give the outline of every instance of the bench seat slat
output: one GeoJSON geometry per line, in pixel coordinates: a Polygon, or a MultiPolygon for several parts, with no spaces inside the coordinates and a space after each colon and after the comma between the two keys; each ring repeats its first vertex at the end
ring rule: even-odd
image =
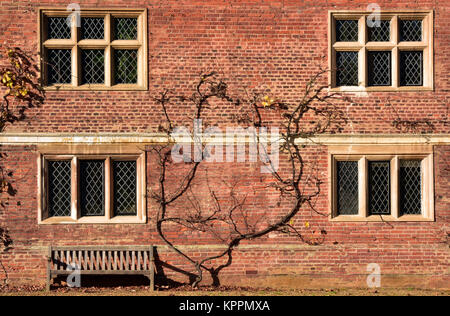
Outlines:
{"type": "Polygon", "coordinates": [[[52,251],[52,258],[55,260],[52,260],[53,266],[55,269],[59,270],[59,265],[60,265],[59,263],[60,259],[57,251],[52,251]]]}
{"type": "Polygon", "coordinates": [[[90,257],[90,264],[89,268],[90,270],[94,270],[94,251],[89,251],[90,257]]]}
{"type": "Polygon", "coordinates": [[[100,259],[100,252],[98,251],[94,252],[96,253],[96,261],[95,270],[97,270],[97,271],[101,269],[99,269],[100,259]]]}
{"type": "Polygon", "coordinates": [[[106,268],[106,252],[104,251],[102,251],[102,261],[101,266],[102,268],[100,269],[105,270],[106,268]]]}
{"type": "Polygon", "coordinates": [[[143,252],[144,258],[144,270],[148,269],[148,252],[146,251],[143,252]]]}
{"type": "Polygon", "coordinates": [[[137,268],[138,271],[141,270],[141,251],[136,252],[138,253],[138,257],[137,268]]]}

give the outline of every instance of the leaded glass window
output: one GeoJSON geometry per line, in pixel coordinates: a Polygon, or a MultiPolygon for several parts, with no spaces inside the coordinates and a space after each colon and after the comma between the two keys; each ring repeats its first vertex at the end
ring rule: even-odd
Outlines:
{"type": "Polygon", "coordinates": [[[433,90],[434,71],[433,60],[433,12],[421,10],[408,13],[391,11],[387,12],[381,11],[375,20],[372,12],[330,11],[329,40],[329,68],[333,70],[330,74],[329,83],[332,89],[336,91],[356,92],[364,90],[368,92],[383,91],[404,91],[433,90]]]}
{"type": "Polygon", "coordinates": [[[133,84],[137,83],[138,78],[137,77],[137,69],[138,59],[137,61],[138,54],[137,50],[114,50],[114,60],[115,84],[133,84]]]}
{"type": "Polygon", "coordinates": [[[70,84],[72,80],[71,75],[71,64],[72,66],[71,58],[71,54],[72,54],[70,49],[48,49],[48,84],[70,84]]]}
{"type": "Polygon", "coordinates": [[[331,216],[334,221],[359,221],[367,219],[367,221],[430,221],[434,220],[434,184],[432,148],[418,149],[422,153],[398,155],[385,153],[385,150],[398,150],[396,146],[381,146],[377,149],[371,149],[372,153],[362,153],[362,147],[357,145],[356,148],[332,149],[330,172],[332,182],[330,187],[331,193],[331,216]]]}
{"type": "Polygon", "coordinates": [[[388,215],[391,213],[390,208],[390,161],[370,161],[369,164],[369,213],[372,215],[388,215]]]}
{"type": "Polygon", "coordinates": [[[421,160],[400,160],[400,170],[399,174],[400,188],[400,201],[399,206],[401,215],[420,215],[422,211],[422,185],[421,164],[421,160]]]}
{"type": "Polygon", "coordinates": [[[114,214],[117,216],[125,216],[136,215],[137,191],[136,165],[136,161],[114,161],[113,164],[114,199],[114,214]]]}
{"type": "Polygon", "coordinates": [[[339,215],[357,215],[359,211],[359,207],[358,190],[359,186],[358,175],[358,161],[337,161],[337,188],[338,192],[337,203],[338,211],[339,215]]]}
{"type": "Polygon", "coordinates": [[[104,204],[105,200],[104,193],[105,195],[104,160],[80,160],[80,186],[81,208],[81,212],[82,216],[104,216],[105,214],[104,204]]]}
{"type": "Polygon", "coordinates": [[[103,50],[93,49],[87,50],[82,50],[82,80],[84,84],[101,84],[105,82],[105,58],[103,50]]]}
{"type": "Polygon", "coordinates": [[[336,52],[336,62],[337,66],[336,77],[336,86],[358,86],[358,52],[350,52],[344,51],[346,52],[336,52]]]}
{"type": "Polygon", "coordinates": [[[336,41],[341,42],[353,42],[358,41],[358,20],[336,20],[336,41]]]}
{"type": "Polygon", "coordinates": [[[400,20],[400,41],[422,41],[422,20],[400,20]]]}
{"type": "Polygon", "coordinates": [[[65,160],[63,161],[48,161],[48,212],[50,217],[67,217],[71,216],[71,160],[65,160]]]}
{"type": "Polygon", "coordinates": [[[82,17],[81,20],[81,38],[84,39],[104,39],[105,30],[104,25],[104,18],[88,17],[82,17]]]}
{"type": "Polygon", "coordinates": [[[48,39],[70,39],[71,37],[71,29],[70,24],[67,23],[67,18],[65,17],[48,17],[47,26],[47,33],[48,39]]]}
{"type": "Polygon", "coordinates": [[[400,51],[400,78],[401,86],[423,86],[423,51],[400,51]]]}
{"type": "Polygon", "coordinates": [[[135,40],[137,39],[138,31],[138,22],[136,18],[114,18],[114,39],[117,40],[135,40]]]}
{"type": "Polygon", "coordinates": [[[369,86],[391,86],[391,73],[392,75],[391,66],[392,62],[391,61],[391,51],[369,51],[368,54],[368,68],[369,86]]]}
{"type": "Polygon", "coordinates": [[[368,29],[369,41],[378,42],[389,42],[390,40],[390,33],[391,21],[389,20],[379,20],[379,25],[376,23],[371,27],[368,26],[368,29]]]}
{"type": "Polygon", "coordinates": [[[41,199],[38,205],[39,213],[39,224],[72,223],[146,223],[146,215],[143,200],[146,195],[141,193],[146,191],[145,160],[144,153],[122,155],[97,155],[93,156],[85,155],[76,156],[66,155],[43,155],[39,157],[42,169],[38,188],[41,199]]]}
{"type": "Polygon", "coordinates": [[[45,88],[49,90],[142,90],[146,90],[148,85],[147,30],[147,11],[143,9],[94,9],[84,8],[80,19],[71,16],[69,11],[62,9],[45,9],[39,9],[40,34],[41,74],[45,88]]]}

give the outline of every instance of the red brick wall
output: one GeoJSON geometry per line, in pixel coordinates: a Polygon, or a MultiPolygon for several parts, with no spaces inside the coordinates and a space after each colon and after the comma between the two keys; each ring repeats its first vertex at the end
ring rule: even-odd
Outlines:
{"type": "MultiPolygon", "coordinates": [[[[448,172],[450,165],[450,146],[437,146],[435,150],[436,222],[430,223],[336,223],[306,207],[296,216],[295,227],[308,239],[314,236],[314,231],[326,230],[327,234],[323,244],[316,246],[309,246],[295,237],[273,234],[253,242],[246,242],[235,252],[233,264],[221,273],[222,281],[246,284],[264,284],[264,280],[279,276],[278,281],[289,286],[307,285],[309,278],[318,277],[339,284],[364,285],[367,263],[378,263],[385,278],[396,278],[407,275],[406,284],[445,285],[444,280],[448,280],[448,265],[450,258],[448,239],[450,209],[448,172]],[[251,273],[253,279],[235,278],[251,273]],[[308,220],[310,228],[306,229],[304,224],[308,220]],[[297,278],[299,283],[292,282],[297,278]],[[258,279],[252,274],[257,273],[258,279]]],[[[163,245],[156,233],[154,225],[156,206],[155,201],[148,200],[148,225],[71,225],[37,226],[37,172],[36,153],[30,148],[2,147],[7,156],[4,166],[7,170],[14,170],[14,188],[18,189],[13,197],[3,197],[7,204],[0,212],[0,223],[9,228],[11,237],[14,242],[13,249],[0,257],[8,272],[10,283],[42,283],[45,279],[45,257],[47,245],[146,245],[150,244],[163,245]]],[[[260,171],[255,164],[228,165],[219,167],[213,164],[204,164],[208,170],[208,177],[218,195],[222,194],[222,181],[231,182],[239,178],[240,186],[237,190],[240,196],[249,195],[247,206],[248,214],[269,219],[281,214],[287,202],[277,208],[277,195],[269,195],[270,190],[262,189],[260,171]]],[[[200,258],[217,252],[218,240],[207,234],[195,233],[170,225],[165,228],[170,238],[178,245],[191,247],[188,253],[200,258]]],[[[163,247],[158,250],[160,258],[165,263],[193,272],[193,267],[163,247]]],[[[323,192],[316,201],[316,212],[328,214],[326,164],[320,164],[319,172],[323,173],[323,192]]],[[[154,160],[148,159],[147,171],[149,187],[155,187],[157,179],[155,171],[157,167],[154,160]]],[[[200,201],[207,201],[205,195],[196,191],[205,179],[205,169],[201,169],[198,181],[193,186],[200,201]]],[[[184,276],[165,267],[164,273],[177,280],[185,280],[184,276]]],[[[176,205],[182,211],[187,212],[189,208],[185,200],[176,205]]],[[[319,161],[326,161],[326,152],[324,148],[318,153],[319,161]]],[[[257,217],[250,215],[250,221],[257,217]]]]}
{"type": "MultiPolygon", "coordinates": [[[[7,128],[10,132],[155,132],[162,117],[151,98],[164,87],[172,87],[181,92],[191,91],[194,78],[203,70],[218,69],[233,82],[252,87],[270,87],[276,95],[281,95],[286,101],[295,99],[308,79],[322,67],[327,68],[327,50],[328,10],[349,10],[366,9],[369,1],[300,1],[210,1],[153,0],[149,1],[133,1],[133,7],[148,7],[149,79],[149,91],[142,92],[47,92],[47,102],[38,109],[28,111],[28,120],[7,128]]],[[[448,116],[450,55],[449,2],[445,0],[421,1],[400,0],[396,1],[377,1],[382,10],[395,9],[435,9],[435,92],[384,93],[372,93],[367,97],[356,97],[355,104],[347,109],[352,122],[345,131],[361,132],[392,133],[398,132],[391,124],[394,114],[388,104],[392,104],[404,119],[429,119],[435,122],[435,132],[446,132],[445,127],[438,122],[448,116]]],[[[0,6],[0,45],[17,46],[33,52],[37,52],[37,7],[42,6],[52,6],[67,7],[67,1],[1,1],[0,6]]],[[[81,7],[117,7],[130,6],[129,1],[81,1],[81,7]]],[[[225,110],[220,116],[221,122],[231,123],[231,118],[225,110]]],[[[182,113],[178,106],[169,110],[177,117],[182,113]]],[[[211,118],[216,120],[219,114],[211,112],[211,118]]]]}
{"type": "MultiPolygon", "coordinates": [[[[152,0],[134,2],[133,7],[148,7],[149,77],[149,91],[142,92],[47,92],[46,101],[40,108],[27,110],[27,120],[7,127],[6,132],[92,132],[155,132],[163,116],[151,98],[164,87],[174,87],[177,91],[190,93],[197,74],[203,70],[220,69],[236,86],[269,87],[277,94],[291,101],[301,94],[301,88],[319,68],[327,66],[327,10],[349,10],[366,9],[367,1],[320,0],[312,1],[291,0],[279,1],[222,1],[152,0]]],[[[311,230],[325,229],[327,234],[324,244],[316,247],[307,246],[292,237],[270,236],[255,243],[249,243],[236,252],[233,265],[223,272],[224,278],[236,283],[236,278],[257,272],[258,278],[248,282],[261,284],[277,275],[289,275],[288,279],[279,277],[276,282],[290,286],[310,281],[309,276],[328,278],[337,284],[351,283],[363,286],[367,263],[379,263],[383,274],[424,277],[426,285],[445,284],[448,280],[450,256],[448,240],[450,209],[450,146],[436,146],[435,151],[436,223],[330,223],[327,218],[305,209],[298,215],[295,224],[304,231],[303,222],[310,221],[311,230]]],[[[0,224],[9,227],[14,246],[11,252],[0,255],[12,283],[42,283],[45,279],[45,250],[48,245],[95,244],[161,244],[153,228],[156,205],[148,200],[148,225],[71,225],[37,226],[37,166],[35,148],[4,146],[0,150],[6,153],[5,166],[14,171],[16,195],[8,198],[6,207],[0,209],[0,224]]],[[[368,97],[355,97],[355,103],[346,109],[352,121],[344,132],[367,133],[400,133],[392,126],[393,112],[386,104],[393,104],[403,118],[433,121],[435,133],[449,133],[448,126],[440,122],[448,117],[450,58],[450,2],[445,0],[425,1],[376,1],[383,9],[435,9],[435,92],[370,93],[368,97]]],[[[0,1],[0,43],[2,52],[6,46],[17,46],[33,52],[37,52],[37,8],[41,6],[67,7],[65,1],[8,1],[0,1]]],[[[260,181],[257,166],[243,165],[216,166],[208,164],[209,175],[217,179],[230,179],[231,174],[246,177],[255,185],[260,181]]],[[[200,246],[192,252],[203,255],[210,250],[200,245],[216,244],[213,240],[184,231],[172,230],[177,244],[200,246]]],[[[130,1],[81,1],[81,7],[130,7],[130,1]]],[[[253,197],[252,210],[257,211],[276,204],[275,198],[259,193],[253,197]]],[[[193,270],[184,261],[162,248],[161,260],[188,270],[193,270]]],[[[230,112],[225,109],[220,113],[209,113],[209,117],[226,125],[232,123],[230,112]]],[[[317,210],[328,212],[327,188],[324,183],[324,189],[317,201],[317,210]]],[[[317,154],[323,178],[327,182],[326,147],[317,154]]],[[[148,158],[148,187],[155,186],[155,161],[148,158]]],[[[180,120],[188,108],[170,107],[169,112],[180,120]]],[[[166,271],[176,279],[182,276],[166,271]]],[[[272,207],[271,214],[276,214],[278,208],[272,207]]]]}

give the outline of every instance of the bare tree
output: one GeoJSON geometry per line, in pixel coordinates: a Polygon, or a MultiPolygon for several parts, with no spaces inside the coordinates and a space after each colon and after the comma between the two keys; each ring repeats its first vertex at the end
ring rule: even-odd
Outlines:
{"type": "MultiPolygon", "coordinates": [[[[314,166],[307,166],[304,155],[305,140],[312,140],[319,134],[338,132],[346,122],[345,114],[341,110],[339,105],[351,101],[338,94],[328,92],[328,86],[321,83],[324,75],[328,71],[322,70],[311,78],[296,102],[286,102],[262,93],[249,93],[244,89],[243,97],[231,96],[227,83],[215,72],[202,74],[197,83],[191,96],[177,96],[167,89],[154,99],[160,105],[165,121],[159,129],[167,135],[167,144],[153,147],[152,151],[158,159],[159,173],[158,188],[150,195],[159,206],[156,222],[156,229],[160,237],[172,250],[192,264],[198,273],[192,286],[196,288],[203,278],[203,270],[210,272],[215,285],[219,285],[219,272],[231,264],[233,251],[242,241],[259,239],[275,231],[297,237],[304,242],[313,245],[322,243],[327,232],[323,230],[311,237],[306,237],[293,224],[293,220],[304,205],[314,209],[314,200],[321,192],[321,181],[315,171],[314,166]],[[281,119],[277,126],[281,130],[279,144],[280,153],[284,158],[285,170],[279,171],[273,166],[273,162],[264,146],[260,147],[260,155],[266,156],[265,163],[270,169],[271,182],[263,190],[276,190],[279,195],[279,205],[286,203],[288,207],[283,214],[274,217],[248,215],[247,196],[236,191],[236,183],[228,183],[228,195],[218,194],[210,185],[207,177],[201,182],[207,193],[200,197],[193,193],[194,182],[199,175],[199,168],[208,152],[204,145],[200,148],[202,157],[194,162],[185,162],[183,167],[189,169],[173,189],[174,180],[170,178],[170,170],[175,167],[170,153],[174,144],[171,135],[176,125],[169,113],[169,105],[181,102],[187,102],[193,107],[193,118],[203,121],[208,126],[208,115],[204,114],[208,110],[214,111],[216,102],[227,104],[235,109],[234,121],[247,127],[261,128],[268,126],[265,117],[267,112],[277,112],[281,119]],[[171,239],[164,227],[169,224],[175,224],[194,232],[205,233],[220,241],[227,247],[214,255],[199,259],[194,258],[178,248],[171,239]],[[175,211],[177,201],[186,198],[185,208],[189,209],[181,214],[175,211]],[[228,258],[226,262],[216,267],[208,265],[214,261],[223,257],[228,258]],[[208,199],[209,203],[200,203],[198,199],[208,199]]],[[[261,141],[255,133],[256,141],[261,141]]]]}

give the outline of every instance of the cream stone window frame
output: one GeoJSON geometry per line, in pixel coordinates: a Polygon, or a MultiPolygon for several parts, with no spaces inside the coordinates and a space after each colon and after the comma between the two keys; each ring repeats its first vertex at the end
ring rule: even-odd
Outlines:
{"type": "Polygon", "coordinates": [[[121,153],[119,149],[115,154],[98,154],[100,153],[89,154],[87,150],[85,154],[81,153],[77,154],[61,154],[63,153],[49,154],[39,153],[38,158],[38,224],[42,225],[61,224],[145,224],[147,219],[146,216],[146,170],[145,153],[121,153]],[[105,200],[104,202],[105,216],[96,216],[82,217],[79,195],[80,190],[79,177],[79,164],[80,160],[105,160],[105,200]],[[48,161],[53,161],[57,160],[71,160],[71,217],[49,217],[47,204],[48,194],[47,184],[48,180],[47,167],[48,161]],[[136,161],[136,194],[137,198],[136,211],[136,215],[130,216],[114,216],[113,195],[112,163],[114,160],[127,161],[136,161]]]}
{"type": "Polygon", "coordinates": [[[429,222],[435,221],[434,206],[434,158],[432,146],[407,146],[403,145],[393,146],[376,146],[361,145],[357,146],[330,146],[329,151],[329,194],[331,221],[344,222],[380,222],[384,221],[399,222],[429,222]],[[399,161],[403,159],[410,160],[421,160],[422,183],[421,184],[422,190],[421,195],[422,215],[400,215],[399,208],[399,202],[400,198],[399,189],[399,161]],[[390,161],[390,191],[391,215],[370,215],[368,203],[369,193],[369,184],[368,161],[390,161]],[[337,161],[358,161],[358,190],[359,210],[357,215],[339,215],[337,205],[337,161]]]}
{"type": "Polygon", "coordinates": [[[72,15],[71,39],[47,39],[46,29],[47,17],[67,17],[73,12],[58,8],[40,8],[38,11],[38,32],[39,54],[41,57],[41,76],[44,88],[51,91],[62,90],[117,90],[121,91],[138,90],[148,90],[148,68],[147,45],[147,9],[131,9],[127,8],[119,9],[90,9],[82,8],[80,12],[80,17],[103,17],[105,34],[103,39],[81,39],[80,31],[80,27],[75,27],[76,15],[72,15]],[[46,61],[48,49],[70,49],[71,53],[72,67],[71,68],[72,80],[71,84],[63,84],[47,85],[48,75],[48,69],[46,61]],[[137,50],[138,54],[137,61],[137,84],[113,84],[113,50],[130,49],[137,50]],[[105,63],[105,77],[104,84],[82,84],[81,72],[82,68],[81,61],[81,49],[104,49],[105,63]],[[137,40],[113,40],[113,25],[112,21],[114,17],[123,18],[137,18],[137,40]]]}
{"type": "Polygon", "coordinates": [[[366,20],[374,12],[360,11],[329,11],[328,23],[329,25],[328,35],[329,51],[328,66],[330,70],[329,81],[330,91],[348,92],[393,91],[429,91],[434,89],[434,60],[433,53],[434,43],[433,34],[434,14],[432,10],[423,11],[419,10],[410,11],[404,10],[400,11],[383,11],[379,13],[382,20],[391,20],[390,42],[368,42],[368,29],[366,20]],[[392,71],[391,86],[369,86],[368,69],[368,51],[391,51],[391,67],[392,71]],[[423,51],[423,86],[400,86],[400,51],[423,51]],[[336,86],[336,52],[349,51],[358,52],[358,86],[336,86]],[[420,19],[423,21],[422,26],[422,42],[401,42],[399,33],[400,31],[399,27],[401,19],[420,19]],[[336,20],[344,20],[349,19],[358,20],[358,42],[337,42],[335,28],[336,20]]]}

